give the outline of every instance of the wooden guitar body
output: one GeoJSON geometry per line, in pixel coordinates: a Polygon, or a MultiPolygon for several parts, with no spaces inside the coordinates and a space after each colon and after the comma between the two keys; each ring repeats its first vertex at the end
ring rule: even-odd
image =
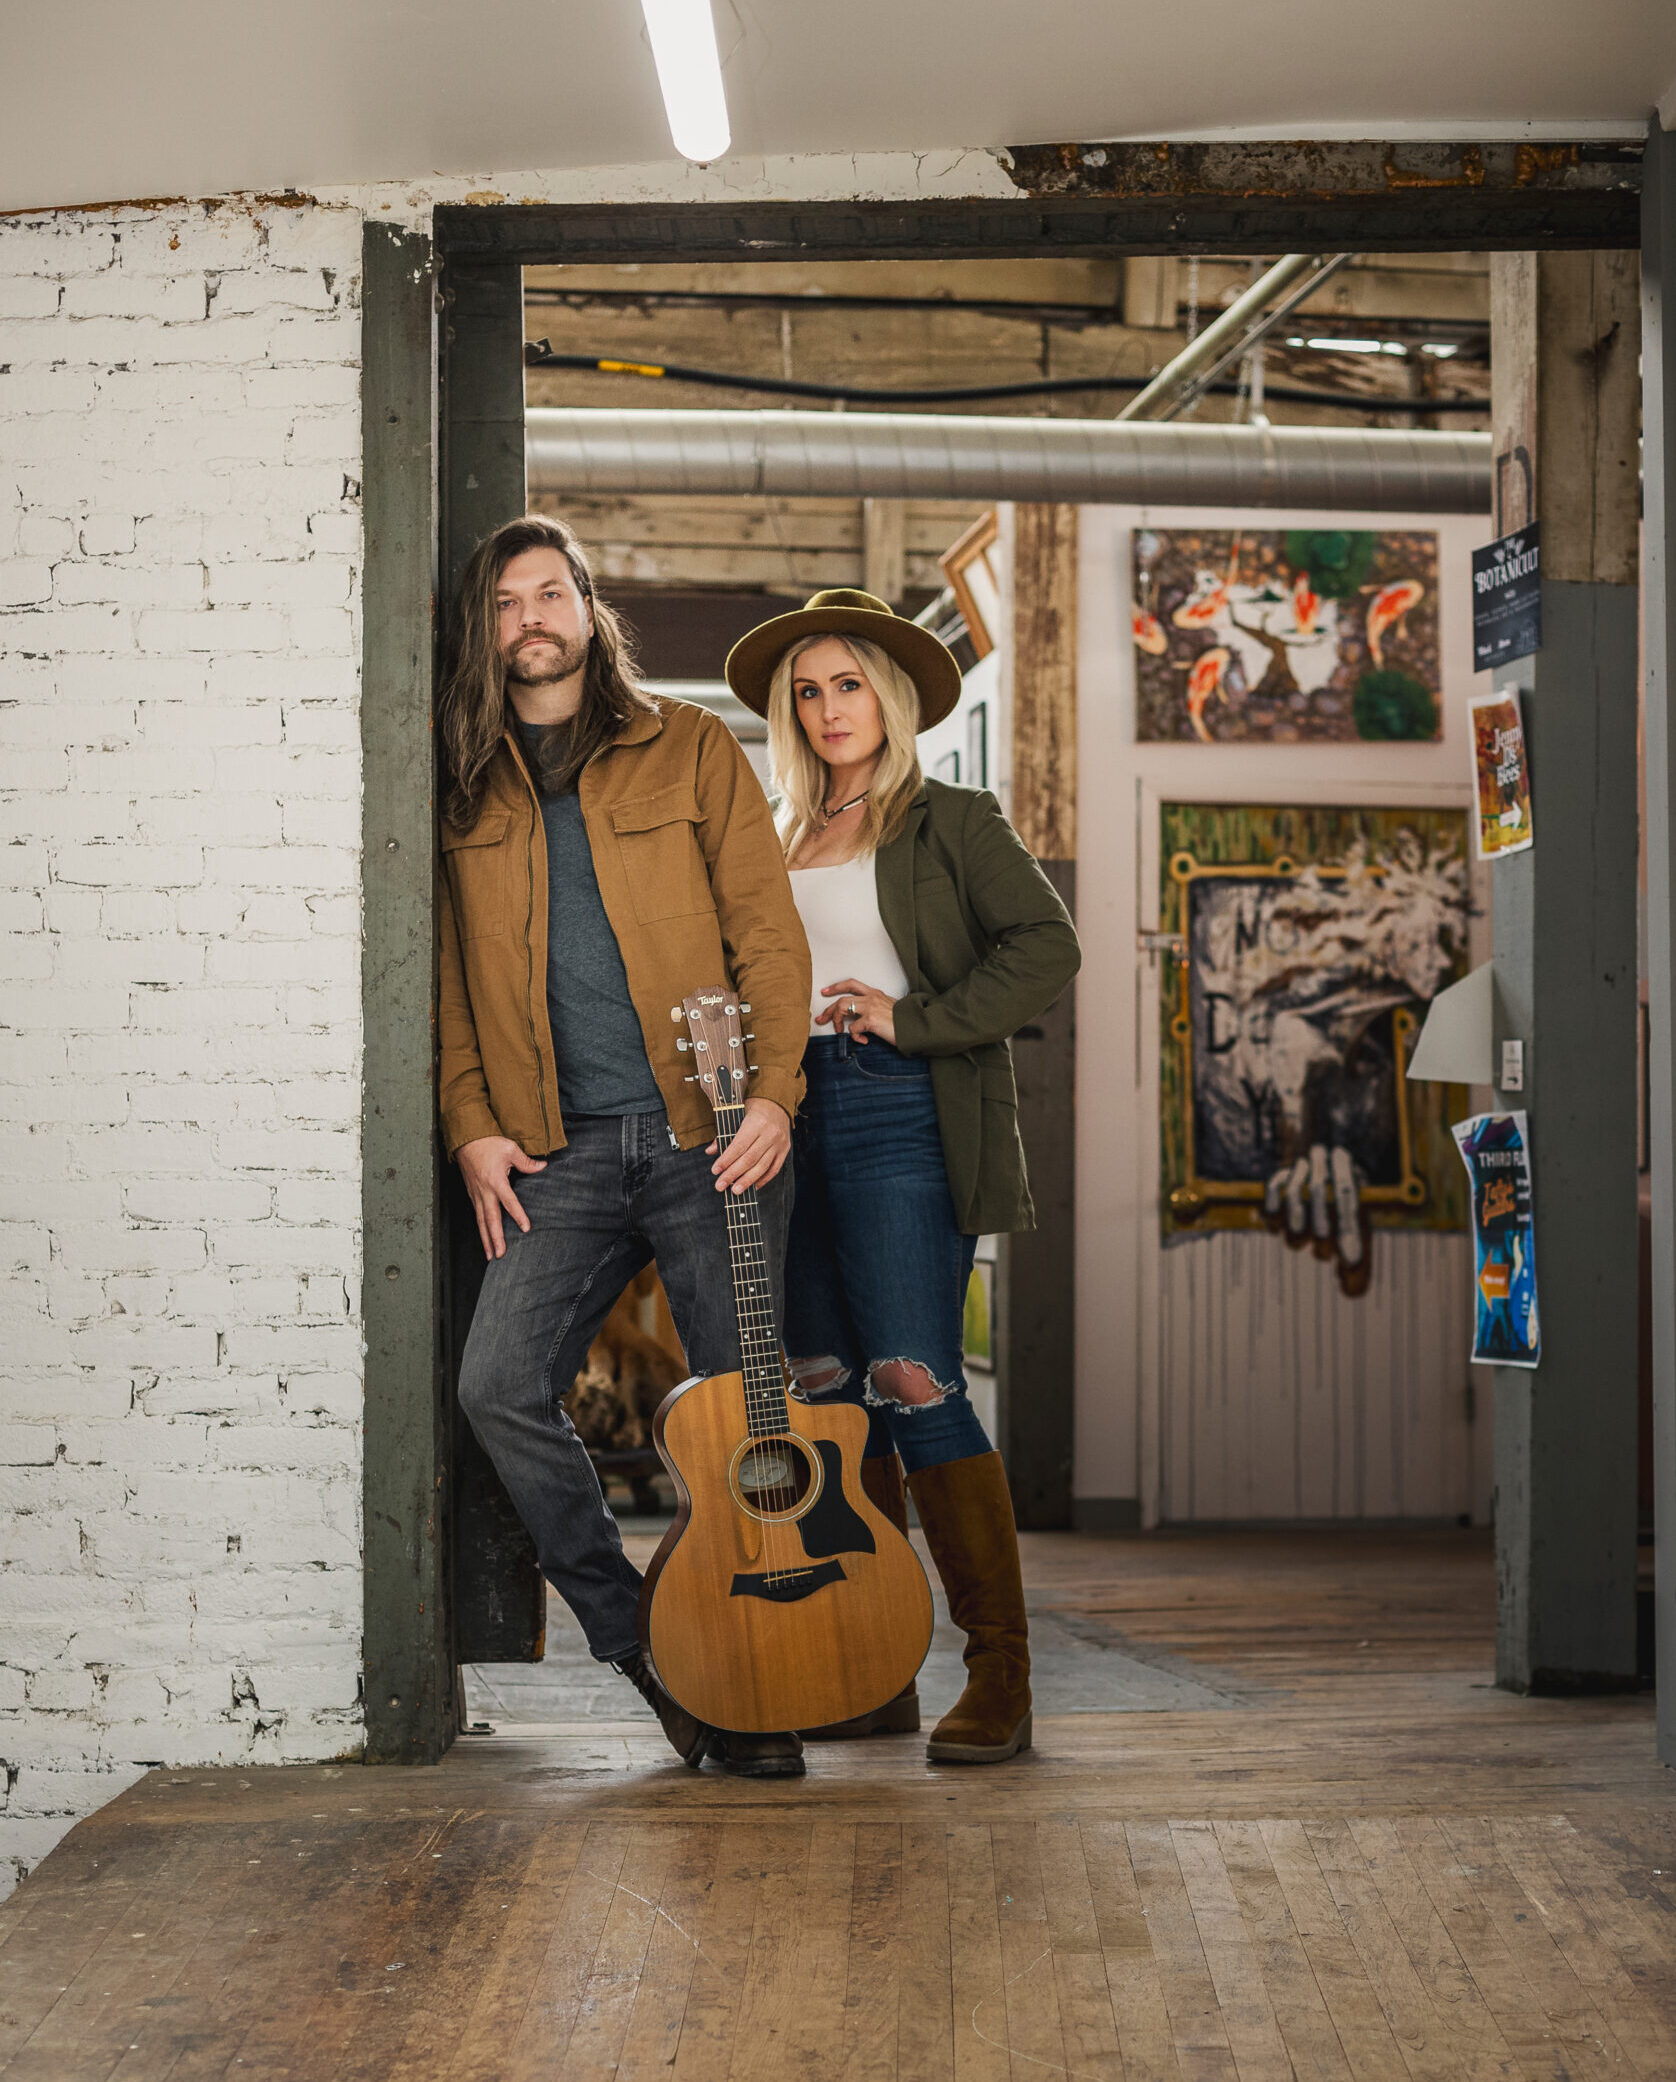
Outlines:
{"type": "Polygon", "coordinates": [[[786,1397],[784,1422],[770,1436],[748,1428],[744,1375],[694,1377],[670,1393],[655,1415],[653,1440],[678,1491],[677,1517],[650,1565],[641,1594],[640,1631],[661,1683],[682,1706],[709,1724],[741,1732],[765,1732],[837,1722],[886,1704],[915,1676],[929,1645],[934,1615],[925,1574],[910,1544],[867,1498],[858,1477],[868,1427],[865,1411],[853,1405],[810,1406],[786,1397]]]}

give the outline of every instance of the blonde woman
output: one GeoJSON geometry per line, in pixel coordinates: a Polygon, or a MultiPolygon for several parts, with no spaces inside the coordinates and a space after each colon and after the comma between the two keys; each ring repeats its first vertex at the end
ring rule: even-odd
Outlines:
{"type": "MultiPolygon", "coordinates": [[[[1029,1228],[1033,1219],[1018,1131],[1009,1037],[1059,996],[1080,964],[1076,936],[1063,906],[989,794],[923,778],[914,737],[950,713],[960,696],[960,670],[943,644],[869,594],[838,589],[752,631],[730,654],[726,676],[741,700],[768,719],[782,842],[814,963],[805,1099],[795,1122],[796,1189],[787,1262],[786,1349],[800,1395],[863,1404],[871,1417],[863,1481],[873,1499],[905,1528],[902,1468],[966,1645],[967,1688],[927,1743],[931,1761],[989,1763],[1014,1756],[1032,1740],[1027,1631],[1014,1521],[1003,1468],[969,1400],[962,1365],[964,1299],[978,1234],[1029,1228]]],[[[918,1728],[913,1687],[889,1706],[823,1736],[918,1728]]]]}

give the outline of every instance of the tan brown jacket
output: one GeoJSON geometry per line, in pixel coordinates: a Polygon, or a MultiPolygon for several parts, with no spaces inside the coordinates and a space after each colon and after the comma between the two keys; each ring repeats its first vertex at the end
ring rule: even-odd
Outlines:
{"type": "MultiPolygon", "coordinates": [[[[681,1147],[707,1143],[715,1132],[712,1111],[675,1044],[686,1032],[669,1014],[684,996],[719,981],[751,1005],[751,1095],[769,1098],[791,1115],[802,1094],[801,1060],[808,1031],[811,976],[809,951],[766,799],[737,742],[719,719],[692,704],[660,699],[582,770],[580,800],[604,908],[618,942],[653,1072],[681,1147]]],[[[536,1155],[564,1146],[547,1004],[548,870],[540,799],[510,732],[492,762],[481,814],[469,832],[442,823],[440,876],[439,1085],[443,1134],[450,1155],[469,1140],[501,1133],[536,1155]]]]}

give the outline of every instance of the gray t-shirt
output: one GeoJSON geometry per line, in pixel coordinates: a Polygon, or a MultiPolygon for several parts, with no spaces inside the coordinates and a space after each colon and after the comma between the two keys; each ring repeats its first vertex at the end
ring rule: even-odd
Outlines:
{"type": "MultiPolygon", "coordinates": [[[[620,1115],[653,1112],[664,1104],[646,1054],[643,1032],[630,994],[620,950],[603,905],[577,789],[573,787],[560,795],[541,795],[548,864],[549,889],[547,995],[561,1107],[566,1113],[620,1115]]],[[[539,730],[520,726],[526,760],[534,774],[539,730]]]]}

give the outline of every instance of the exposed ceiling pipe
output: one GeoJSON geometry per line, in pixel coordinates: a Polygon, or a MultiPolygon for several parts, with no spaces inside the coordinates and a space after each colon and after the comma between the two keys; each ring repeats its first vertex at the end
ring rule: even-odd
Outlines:
{"type": "Polygon", "coordinates": [[[1167,424],[966,415],[533,408],[526,414],[526,458],[531,494],[688,494],[1223,505],[1428,512],[1486,512],[1491,504],[1489,434],[1353,428],[1167,424]]]}
{"type": "MultiPolygon", "coordinates": [[[[1155,417],[1162,420],[1173,420],[1215,386],[1218,377],[1253,353],[1273,330],[1314,294],[1324,282],[1356,256],[1348,253],[1332,256],[1277,303],[1252,321],[1240,336],[1209,364],[1199,369],[1155,417]]],[[[1252,363],[1254,389],[1261,389],[1261,356],[1252,363]]],[[[1261,395],[1254,397],[1250,416],[1255,418],[1261,410],[1261,395]]],[[[1399,405],[1404,401],[1394,398],[1387,403],[1399,405]]],[[[1154,380],[1162,381],[1168,370],[1154,380]]]]}
{"type": "Polygon", "coordinates": [[[1162,369],[1154,380],[1126,405],[1118,417],[1127,421],[1164,420],[1183,406],[1267,330],[1267,326],[1292,309],[1350,257],[1289,254],[1269,269],[1162,369]]]}

